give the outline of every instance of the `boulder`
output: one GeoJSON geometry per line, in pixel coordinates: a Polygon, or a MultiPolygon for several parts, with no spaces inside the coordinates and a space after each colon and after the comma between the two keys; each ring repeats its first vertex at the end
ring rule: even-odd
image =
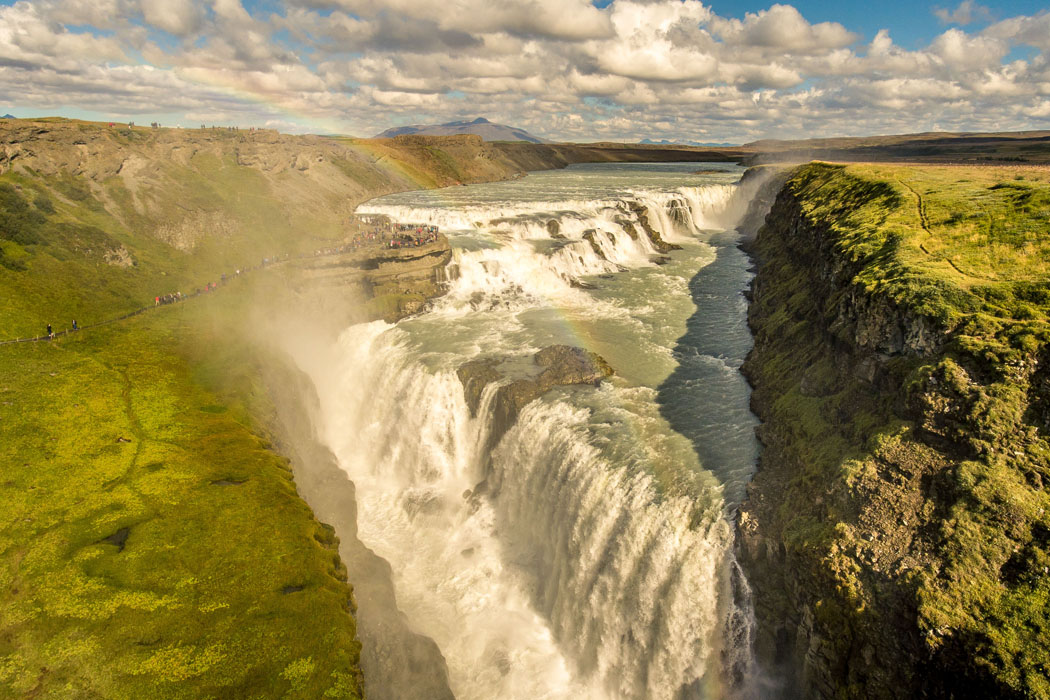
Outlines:
{"type": "MultiPolygon", "coordinates": [[[[542,349],[533,356],[533,363],[539,371],[534,376],[516,379],[503,384],[497,389],[492,404],[492,425],[489,437],[489,448],[493,447],[512,425],[521,409],[528,403],[558,386],[583,385],[597,386],[604,379],[614,374],[612,367],[599,355],[581,348],[567,345],[553,345],[542,349]]],[[[494,358],[484,358],[471,361],[461,366],[457,372],[464,389],[466,399],[473,416],[478,414],[485,388],[489,384],[502,382],[507,378],[499,368],[501,360],[494,358]]]]}

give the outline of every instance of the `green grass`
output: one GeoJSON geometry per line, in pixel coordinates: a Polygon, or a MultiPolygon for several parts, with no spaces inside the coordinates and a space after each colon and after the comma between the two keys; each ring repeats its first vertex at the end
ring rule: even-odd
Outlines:
{"type": "Polygon", "coordinates": [[[808,217],[831,224],[839,250],[864,265],[856,280],[870,289],[883,288],[886,294],[927,315],[954,325],[963,315],[1007,321],[1045,321],[1050,302],[1050,236],[1046,236],[1050,219],[1050,171],[1028,170],[1024,181],[1015,181],[1015,169],[987,168],[852,166],[844,171],[840,166],[811,166],[794,185],[803,197],[808,217]]]}
{"type": "MultiPolygon", "coordinates": [[[[229,331],[241,328],[248,297],[244,279],[218,293],[50,342],[0,346],[0,697],[107,698],[348,698],[362,695],[351,593],[332,530],[318,523],[296,492],[288,464],[274,449],[265,427],[273,411],[249,347],[229,331]]],[[[0,175],[0,339],[41,335],[49,322],[59,331],[76,318],[82,327],[149,305],[156,295],[199,288],[227,272],[277,252],[307,250],[342,233],[338,214],[320,208],[314,216],[292,216],[289,207],[302,182],[282,192],[256,171],[222,158],[203,158],[184,167],[165,161],[152,164],[134,196],[120,177],[100,183],[64,174],[46,177],[27,170],[0,175]],[[154,233],[188,207],[214,211],[229,222],[225,235],[211,229],[193,250],[175,250],[154,233]],[[112,252],[124,249],[135,264],[113,265],[112,252]]],[[[149,138],[136,130],[120,140],[149,138]]]]}
{"type": "Polygon", "coordinates": [[[922,638],[930,664],[959,686],[1027,697],[1050,697],[1050,578],[1044,570],[1050,560],[1050,444],[1037,408],[1050,402],[1050,388],[1038,371],[1050,360],[1050,179],[1044,170],[809,164],[797,170],[787,184],[809,233],[793,239],[786,220],[770,222],[780,233],[759,235],[760,287],[753,310],[757,349],[749,362],[772,456],[790,469],[770,478],[782,478],[773,527],[813,577],[814,590],[837,591],[820,599],[821,613],[839,633],[830,640],[847,656],[858,630],[880,629],[880,617],[906,594],[917,612],[914,633],[922,638]],[[916,326],[922,320],[946,342],[931,354],[909,354],[878,360],[871,349],[858,348],[856,313],[916,326]],[[881,365],[876,388],[864,380],[866,361],[881,365]]]}
{"type": "MultiPolygon", "coordinates": [[[[222,344],[198,319],[204,299],[143,316],[129,322],[51,342],[0,347],[0,460],[4,464],[0,516],[0,695],[7,697],[360,697],[358,651],[343,570],[331,532],[317,523],[296,493],[287,463],[254,427],[253,413],[215,391],[249,376],[227,377],[213,367],[191,372],[186,353],[222,344]]],[[[235,385],[230,391],[239,397],[263,395],[235,385]]],[[[215,362],[229,362],[227,352],[219,352],[215,362]]]]}
{"type": "MultiPolygon", "coordinates": [[[[286,460],[277,455],[261,428],[270,408],[250,361],[250,351],[216,330],[238,326],[235,289],[50,342],[0,346],[0,661],[0,697],[298,697],[360,697],[361,683],[350,594],[333,534],[317,522],[296,492],[286,460]]],[[[130,199],[117,197],[113,214],[83,180],[7,174],[0,184],[0,298],[0,338],[41,335],[47,322],[62,330],[75,317],[82,327],[148,305],[156,294],[201,287],[234,259],[255,263],[259,249],[239,240],[217,242],[203,251],[180,252],[121,223],[146,224],[131,215],[130,199]],[[137,263],[124,268],[108,264],[105,253],[124,246],[137,263]]],[[[111,183],[110,194],[126,195],[119,183],[111,183]]],[[[231,187],[248,185],[242,172],[231,187]]]]}

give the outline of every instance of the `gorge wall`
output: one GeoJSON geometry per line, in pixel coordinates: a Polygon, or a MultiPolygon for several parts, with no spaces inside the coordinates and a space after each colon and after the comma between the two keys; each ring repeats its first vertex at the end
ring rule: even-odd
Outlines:
{"type": "MultiPolygon", "coordinates": [[[[991,174],[978,175],[973,199],[937,200],[939,171],[920,175],[810,163],[792,172],[750,250],[758,265],[749,317],[756,343],[744,369],[754,387],[752,407],[762,420],[760,467],[739,515],[738,552],[754,590],[760,657],[804,697],[1047,697],[1050,692],[1048,605],[1050,550],[1047,485],[1050,474],[1047,425],[1047,284],[1018,266],[996,276],[984,250],[935,250],[973,210],[995,215],[994,205],[972,203],[1004,188],[991,174]],[[905,185],[911,176],[929,187],[905,185]]],[[[1004,199],[1009,217],[1019,209],[1004,199]]]]}

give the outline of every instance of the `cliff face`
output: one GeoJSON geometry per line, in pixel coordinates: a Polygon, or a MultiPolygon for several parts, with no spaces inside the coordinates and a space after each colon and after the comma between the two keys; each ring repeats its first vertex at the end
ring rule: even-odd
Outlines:
{"type": "MultiPolygon", "coordinates": [[[[953,236],[952,220],[927,217],[932,188],[916,201],[904,182],[915,173],[865,172],[812,163],[797,170],[781,191],[751,250],[758,263],[750,317],[756,345],[744,368],[754,386],[753,408],[763,421],[761,465],[739,517],[739,555],[754,589],[760,656],[806,697],[1050,697],[1048,498],[1044,486],[1050,475],[1046,426],[1047,284],[1023,279],[1022,269],[993,283],[988,271],[977,282],[957,276],[964,251],[944,252],[944,259],[925,260],[930,235],[953,236]]],[[[997,186],[983,182],[972,200],[958,200],[956,214],[997,186]]]]}

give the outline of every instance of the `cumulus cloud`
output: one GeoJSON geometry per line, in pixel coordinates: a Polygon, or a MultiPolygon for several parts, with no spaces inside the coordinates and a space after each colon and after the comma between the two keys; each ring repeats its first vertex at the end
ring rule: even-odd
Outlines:
{"type": "Polygon", "coordinates": [[[794,6],[775,4],[768,10],[747,14],[744,20],[717,18],[712,24],[715,33],[728,43],[771,48],[804,53],[839,48],[854,43],[859,37],[838,23],[826,22],[811,25],[794,6]]]}
{"type": "Polygon", "coordinates": [[[470,32],[504,32],[509,34],[575,40],[609,36],[612,30],[607,15],[586,0],[520,0],[515,2],[483,0],[449,0],[439,3],[428,0],[293,0],[295,4],[316,9],[343,9],[356,16],[370,18],[386,14],[430,20],[446,29],[470,32]]]}
{"type": "Polygon", "coordinates": [[[1035,47],[1045,52],[1050,52],[1050,11],[1044,11],[1034,16],[1023,16],[1006,19],[987,28],[983,33],[984,35],[1025,45],[1035,47]]]}
{"type": "Polygon", "coordinates": [[[952,26],[919,48],[903,48],[883,29],[867,42],[840,22],[811,22],[791,4],[780,4],[736,18],[719,15],[701,0],[616,0],[600,9],[586,0],[279,0],[261,6],[236,0],[22,0],[0,8],[0,92],[8,96],[8,110],[39,113],[72,107],[138,120],[175,113],[191,123],[203,120],[370,134],[396,123],[415,123],[481,116],[522,126],[549,138],[574,140],[664,138],[743,141],[768,136],[903,132],[939,128],[967,130],[1045,127],[1050,96],[1050,13],[1006,18],[976,32],[964,27],[990,18],[981,6],[968,1],[937,15],[952,26]],[[1018,45],[1035,49],[1025,60],[1011,60],[1018,45]]]}
{"type": "Polygon", "coordinates": [[[202,10],[189,0],[141,0],[141,10],[145,21],[152,26],[179,37],[183,37],[191,34],[199,28],[202,18],[202,10]]]}
{"type": "Polygon", "coordinates": [[[0,8],[0,62],[27,66],[68,70],[74,70],[86,62],[103,61],[122,61],[126,59],[126,54],[120,42],[112,38],[88,33],[73,32],[41,12],[39,8],[27,2],[19,2],[12,6],[0,8]]]}
{"type": "Polygon", "coordinates": [[[971,36],[957,29],[951,29],[936,38],[930,47],[930,51],[941,59],[947,67],[960,71],[988,69],[999,65],[1003,57],[1008,53],[1009,47],[1005,42],[989,36],[971,36]]]}
{"type": "Polygon", "coordinates": [[[953,11],[945,8],[935,8],[934,13],[940,21],[946,24],[950,24],[967,25],[979,21],[987,21],[992,18],[992,14],[989,8],[978,4],[972,0],[964,0],[953,11]]]}

